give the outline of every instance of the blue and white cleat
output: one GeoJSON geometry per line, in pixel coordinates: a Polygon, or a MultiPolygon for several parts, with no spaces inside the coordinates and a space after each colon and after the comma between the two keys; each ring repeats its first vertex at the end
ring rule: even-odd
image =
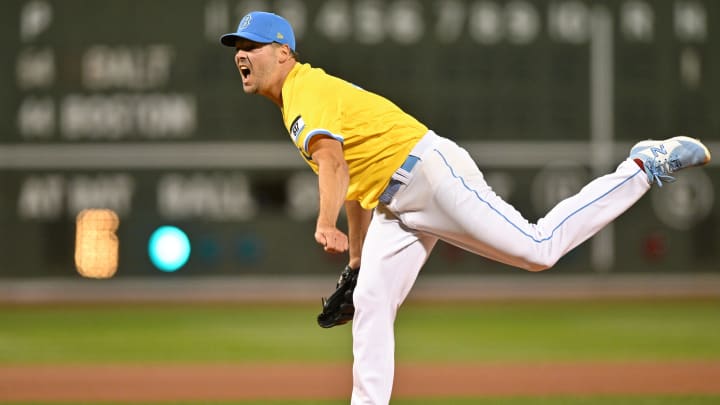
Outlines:
{"type": "Polygon", "coordinates": [[[642,141],[633,146],[630,152],[630,158],[640,165],[647,175],[650,184],[656,182],[660,186],[665,182],[672,182],[676,179],[670,174],[685,168],[706,165],[711,159],[711,154],[705,145],[700,140],[684,136],[679,136],[660,141],[652,140],[642,141]]]}

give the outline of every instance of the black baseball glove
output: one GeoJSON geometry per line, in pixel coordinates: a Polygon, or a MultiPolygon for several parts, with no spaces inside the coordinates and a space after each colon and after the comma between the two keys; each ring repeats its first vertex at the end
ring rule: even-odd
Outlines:
{"type": "Polygon", "coordinates": [[[342,272],[336,286],[336,290],[326,299],[322,297],[322,312],[318,315],[317,321],[320,327],[327,328],[344,324],[352,320],[355,310],[353,302],[353,292],[356,285],[359,272],[359,269],[353,269],[347,265],[342,272]]]}

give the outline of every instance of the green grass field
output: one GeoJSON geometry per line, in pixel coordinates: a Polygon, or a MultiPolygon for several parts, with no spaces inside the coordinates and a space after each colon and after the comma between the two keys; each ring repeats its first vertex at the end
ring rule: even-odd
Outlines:
{"type": "MultiPolygon", "coordinates": [[[[349,326],[321,330],[314,322],[319,305],[217,304],[189,305],[155,304],[75,304],[71,305],[0,305],[0,365],[75,364],[271,363],[275,362],[334,363],[351,361],[351,339],[349,326]]],[[[409,303],[401,310],[397,324],[398,362],[514,362],[669,360],[720,360],[720,300],[637,300],[633,301],[585,301],[450,303],[409,303]]],[[[566,404],[580,405],[621,404],[720,404],[720,396],[672,397],[641,397],[545,398],[480,398],[429,400],[397,400],[392,403],[402,405],[479,404],[523,405],[566,404]]],[[[263,401],[270,405],[332,405],[346,403],[341,401],[263,401]]],[[[213,403],[252,405],[261,403],[248,401],[213,403]]]]}
{"type": "MultiPolygon", "coordinates": [[[[140,305],[77,304],[44,306],[0,306],[0,364],[109,363],[275,362],[338,362],[351,360],[351,339],[349,326],[321,329],[314,322],[319,306],[266,304],[240,305],[236,304],[180,305],[162,304],[140,305]]],[[[451,304],[410,303],[401,310],[397,323],[398,361],[499,361],[528,362],[582,360],[681,360],[720,359],[720,300],[677,300],[673,301],[576,301],[451,304]]]]}

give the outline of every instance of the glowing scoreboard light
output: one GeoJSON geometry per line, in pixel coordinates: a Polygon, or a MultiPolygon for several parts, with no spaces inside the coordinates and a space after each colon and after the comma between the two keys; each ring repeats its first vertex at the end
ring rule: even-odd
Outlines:
{"type": "Polygon", "coordinates": [[[75,258],[76,269],[81,276],[89,278],[104,279],[114,277],[118,267],[118,259],[119,243],[116,233],[120,222],[116,213],[108,209],[85,209],[78,214],[76,220],[76,235],[75,258]]]}
{"type": "Polygon", "coordinates": [[[148,254],[154,266],[160,270],[166,272],[173,272],[178,270],[186,264],[189,258],[191,251],[191,245],[188,236],[180,228],[173,226],[162,226],[155,230],[151,236],[148,243],[148,254]]]}

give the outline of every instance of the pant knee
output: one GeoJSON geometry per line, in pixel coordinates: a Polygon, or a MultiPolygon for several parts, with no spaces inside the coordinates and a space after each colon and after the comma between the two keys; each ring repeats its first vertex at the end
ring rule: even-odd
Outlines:
{"type": "Polygon", "coordinates": [[[560,257],[555,257],[555,256],[543,253],[533,252],[532,254],[528,255],[524,258],[524,269],[533,272],[538,272],[546,270],[552,268],[556,264],[560,257]]]}
{"type": "Polygon", "coordinates": [[[382,288],[376,288],[372,289],[356,289],[353,294],[353,301],[357,317],[359,314],[364,316],[379,317],[394,319],[397,308],[392,297],[382,288]]]}

